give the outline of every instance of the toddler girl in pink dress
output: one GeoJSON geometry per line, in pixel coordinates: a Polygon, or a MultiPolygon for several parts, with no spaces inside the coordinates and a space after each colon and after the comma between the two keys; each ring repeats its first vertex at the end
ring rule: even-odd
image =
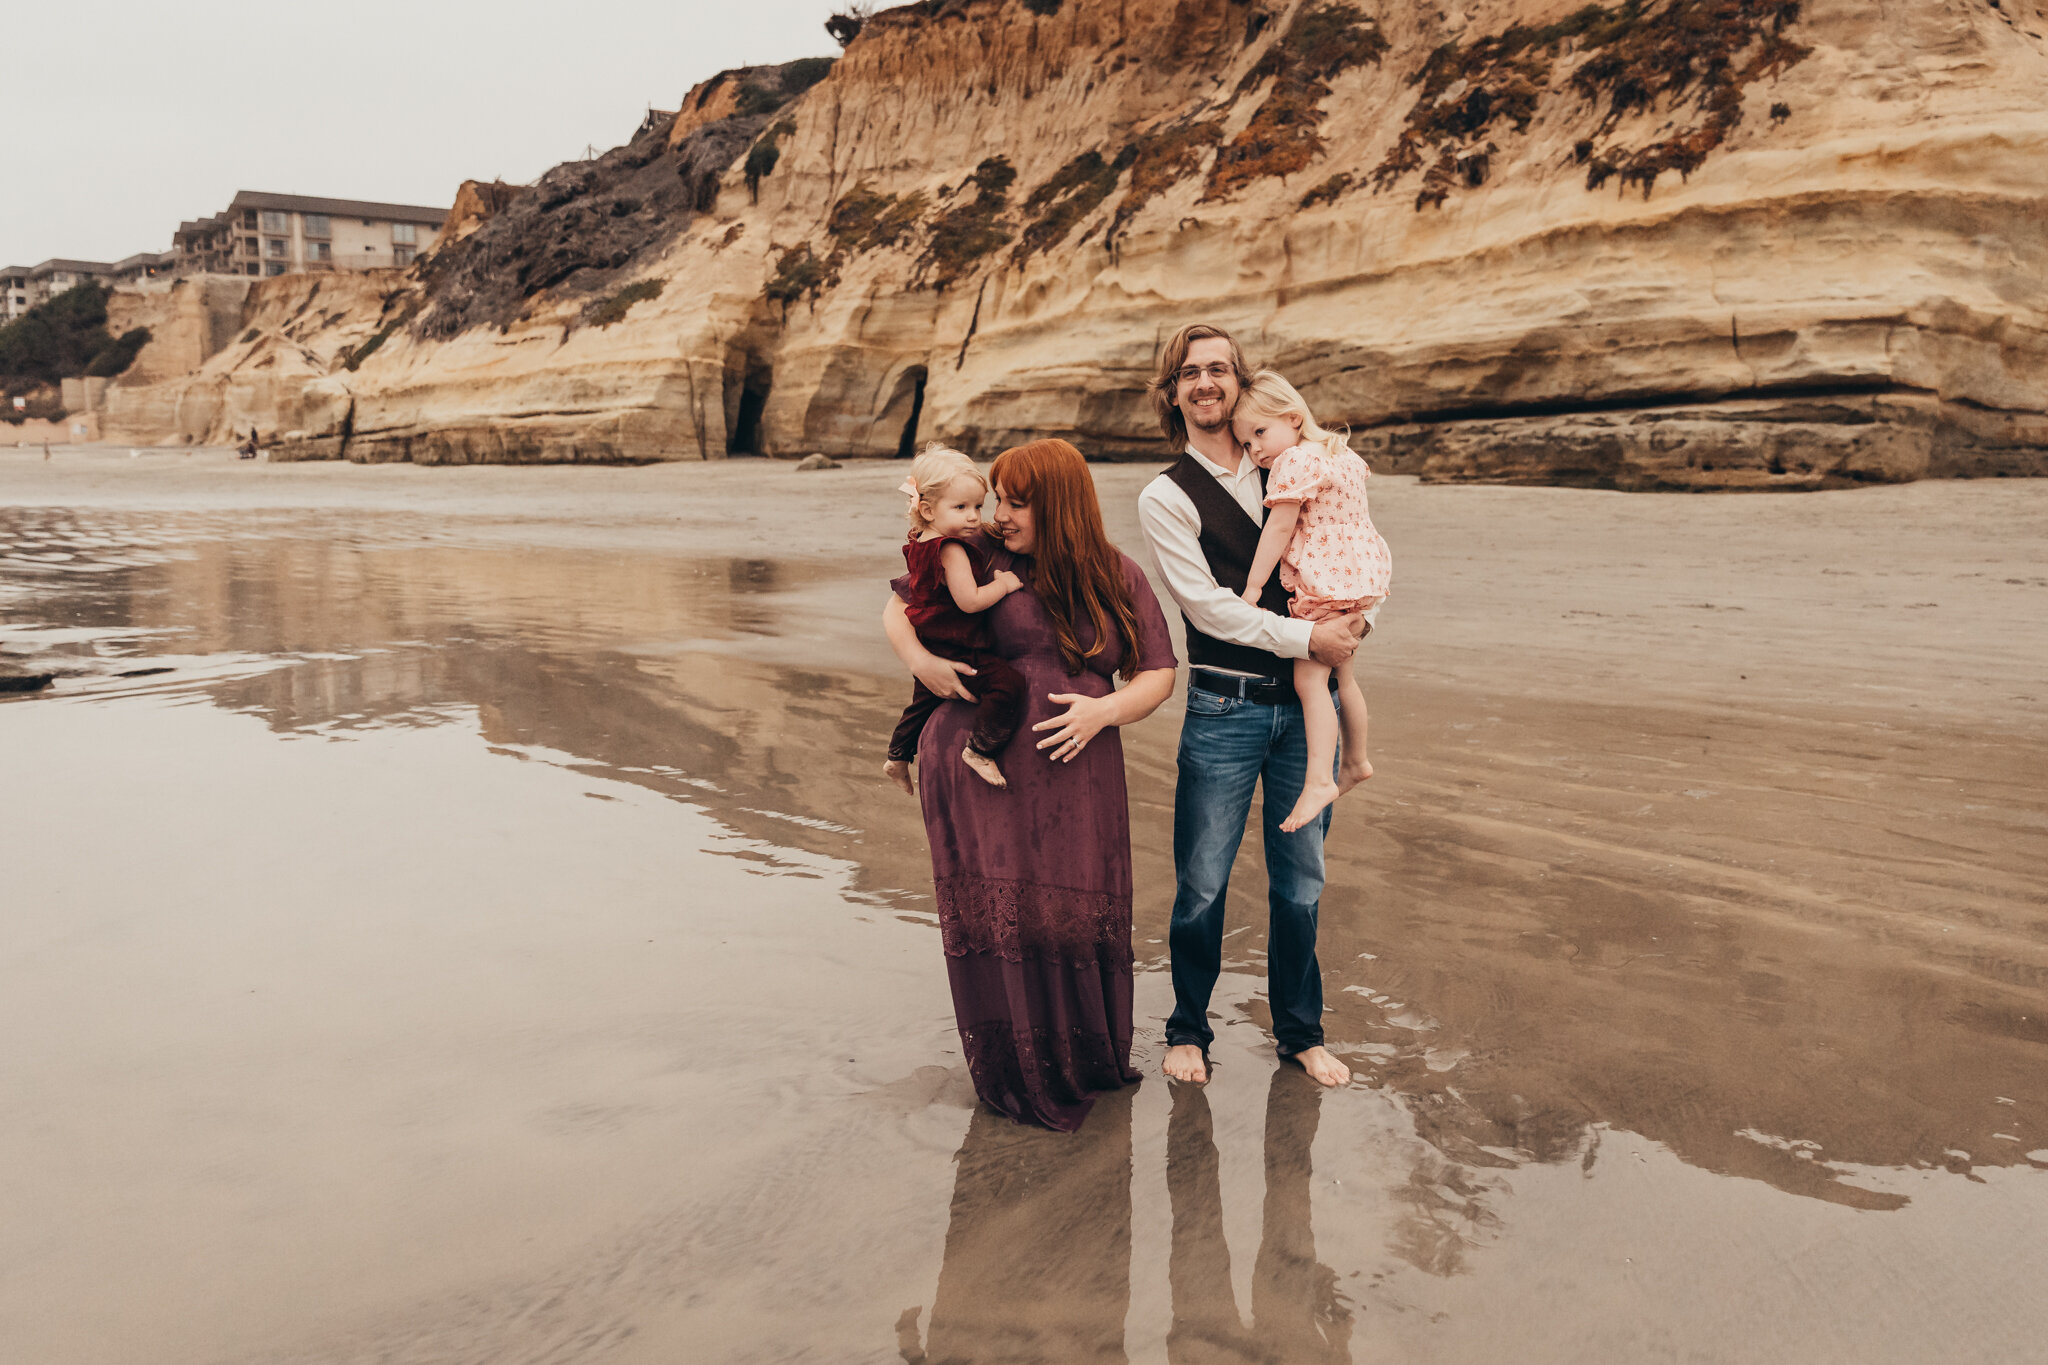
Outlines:
{"type": "MultiPolygon", "coordinates": [[[[1260,370],[1244,390],[1233,416],[1234,434],[1253,460],[1268,472],[1265,503],[1269,511],[1243,596],[1254,604],[1277,565],[1283,585],[1293,593],[1290,615],[1315,622],[1364,611],[1370,620],[1389,591],[1392,555],[1369,518],[1366,489],[1369,468],[1341,436],[1318,425],[1297,390],[1277,373],[1260,370]]],[[[1367,706],[1349,661],[1337,672],[1344,761],[1336,768],[1340,715],[1329,690],[1331,669],[1310,659],[1296,660],[1294,680],[1303,708],[1308,755],[1307,779],[1296,805],[1281,824],[1285,832],[1301,828],[1346,791],[1373,775],[1366,748],[1367,706]]]]}

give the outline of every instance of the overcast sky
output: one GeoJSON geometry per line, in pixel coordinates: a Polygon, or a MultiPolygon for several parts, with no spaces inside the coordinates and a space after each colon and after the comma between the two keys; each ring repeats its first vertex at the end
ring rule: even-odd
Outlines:
{"type": "Polygon", "coordinates": [[[6,164],[0,187],[0,265],[33,265],[53,256],[111,261],[136,252],[168,250],[178,221],[219,213],[241,189],[446,206],[464,178],[530,180],[555,163],[626,141],[650,106],[673,110],[690,85],[726,67],[838,53],[822,22],[840,4],[832,0],[361,0],[350,3],[99,0],[26,0],[8,4],[0,104],[6,164]]]}

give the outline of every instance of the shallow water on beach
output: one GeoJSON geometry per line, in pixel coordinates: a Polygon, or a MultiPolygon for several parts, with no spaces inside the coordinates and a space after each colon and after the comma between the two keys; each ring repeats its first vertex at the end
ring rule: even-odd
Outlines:
{"type": "MultiPolygon", "coordinates": [[[[1213,1084],[1170,1089],[1159,1074],[1177,703],[1127,735],[1136,847],[1140,1087],[1102,1102],[1076,1138],[1023,1130],[976,1109],[958,1059],[916,807],[878,778],[881,748],[907,692],[874,629],[894,547],[888,466],[424,471],[65,451],[53,462],[0,453],[0,672],[58,672],[48,692],[0,699],[6,889],[0,901],[0,1343],[29,1362],[1321,1361],[2008,1361],[2033,1357],[2048,1326],[2048,693],[2048,484],[1940,484],[1780,499],[1633,498],[1572,490],[1435,488],[1375,479],[1375,517],[1396,551],[1396,591],[1365,671],[1379,775],[1336,815],[1321,935],[1331,1041],[1360,1079],[1329,1094],[1273,1062],[1264,1009],[1256,836],[1238,867],[1213,1084]]],[[[1113,536],[1132,549],[1138,468],[1097,469],[1113,536]]]]}

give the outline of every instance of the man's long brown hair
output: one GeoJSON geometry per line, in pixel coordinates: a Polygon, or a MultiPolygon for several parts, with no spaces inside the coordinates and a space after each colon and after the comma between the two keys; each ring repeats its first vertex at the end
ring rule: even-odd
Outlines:
{"type": "Polygon", "coordinates": [[[1175,400],[1177,389],[1177,372],[1185,365],[1192,345],[1197,341],[1214,338],[1228,342],[1241,391],[1251,383],[1252,375],[1238,342],[1224,328],[1200,323],[1184,326],[1169,338],[1160,353],[1158,369],[1148,389],[1164,436],[1177,454],[1188,444],[1189,436],[1185,417],[1175,400]]]}
{"type": "Polygon", "coordinates": [[[1118,549],[1107,539],[1093,482],[1079,451],[1065,440],[1045,439],[1006,450],[992,464],[989,477],[1001,496],[1016,499],[1030,506],[1035,533],[1033,588],[1054,624],[1060,652],[1068,675],[1079,675],[1087,660],[1100,655],[1113,635],[1124,645],[1118,674],[1127,680],[1134,676],[1140,651],[1140,632],[1118,549]],[[1093,627],[1092,643],[1083,650],[1075,625],[1083,618],[1093,627]]]}

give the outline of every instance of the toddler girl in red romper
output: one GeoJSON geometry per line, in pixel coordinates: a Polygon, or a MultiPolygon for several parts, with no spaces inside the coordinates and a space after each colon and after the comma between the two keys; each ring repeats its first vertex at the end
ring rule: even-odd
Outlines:
{"type": "MultiPolygon", "coordinates": [[[[981,508],[988,490],[987,481],[966,454],[934,445],[918,456],[901,490],[909,496],[910,537],[903,549],[908,571],[907,615],[921,644],[932,653],[976,669],[970,685],[976,696],[976,725],[960,757],[991,786],[1008,786],[996,759],[1016,731],[1024,708],[1024,680],[1019,672],[996,652],[985,612],[1023,585],[1014,572],[991,572],[980,538],[981,508]]],[[[890,742],[884,772],[905,788],[926,721],[944,700],[919,681],[890,742]]]]}

